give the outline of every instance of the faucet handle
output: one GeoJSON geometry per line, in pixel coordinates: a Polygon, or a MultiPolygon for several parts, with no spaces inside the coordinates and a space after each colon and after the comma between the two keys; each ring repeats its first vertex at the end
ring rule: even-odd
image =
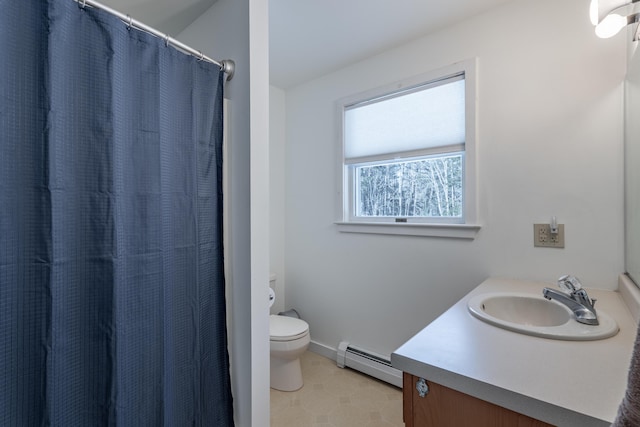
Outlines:
{"type": "Polygon", "coordinates": [[[564,275],[558,279],[558,285],[564,292],[568,294],[572,294],[581,289],[582,289],[582,284],[577,277],[568,275],[564,275]]]}
{"type": "Polygon", "coordinates": [[[595,314],[596,313],[595,306],[596,300],[589,297],[585,289],[580,289],[573,293],[573,298],[580,303],[589,309],[595,314]]]}

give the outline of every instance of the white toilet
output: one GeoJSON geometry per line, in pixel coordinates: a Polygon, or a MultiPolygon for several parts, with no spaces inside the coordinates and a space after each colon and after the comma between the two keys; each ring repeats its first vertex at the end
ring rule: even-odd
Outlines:
{"type": "Polygon", "coordinates": [[[300,361],[300,357],[306,350],[310,344],[309,326],[306,322],[300,319],[292,317],[276,315],[270,315],[270,387],[282,391],[294,391],[300,389],[303,385],[303,381],[300,361]]]}

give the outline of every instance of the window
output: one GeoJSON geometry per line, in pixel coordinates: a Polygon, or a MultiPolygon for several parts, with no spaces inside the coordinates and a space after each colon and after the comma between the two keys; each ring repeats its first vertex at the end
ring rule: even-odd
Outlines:
{"type": "Polygon", "coordinates": [[[339,204],[341,208],[339,226],[341,231],[393,234],[410,234],[473,238],[477,231],[475,205],[475,60],[469,60],[383,88],[341,100],[339,104],[339,115],[342,126],[341,187],[339,204]]]}

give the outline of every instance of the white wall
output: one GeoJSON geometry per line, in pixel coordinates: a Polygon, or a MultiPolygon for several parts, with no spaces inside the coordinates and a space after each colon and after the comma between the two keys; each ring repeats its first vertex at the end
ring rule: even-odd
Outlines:
{"type": "Polygon", "coordinates": [[[275,287],[276,299],[271,309],[271,314],[276,314],[286,309],[285,294],[285,256],[284,247],[285,225],[285,152],[286,132],[285,91],[271,85],[270,90],[270,104],[269,108],[270,118],[270,134],[269,149],[270,175],[269,179],[270,185],[270,207],[269,211],[270,223],[270,271],[276,275],[276,282],[275,287]]]}
{"type": "MultiPolygon", "coordinates": [[[[251,427],[268,427],[270,423],[270,372],[268,368],[270,361],[269,320],[269,196],[269,52],[268,37],[269,33],[268,0],[249,0],[250,92],[250,221],[249,226],[251,230],[251,303],[250,307],[251,323],[251,427]]],[[[248,308],[244,305],[243,312],[248,308]]]]}
{"type": "Polygon", "coordinates": [[[231,277],[227,277],[231,291],[228,306],[231,311],[229,333],[232,385],[234,396],[235,425],[239,427],[269,426],[269,393],[268,294],[268,214],[268,136],[268,17],[266,0],[218,0],[210,9],[178,36],[178,39],[216,59],[233,59],[236,64],[236,74],[226,87],[225,96],[230,99],[230,155],[228,161],[230,172],[230,192],[224,196],[230,204],[230,247],[225,248],[227,260],[230,264],[231,277]]]}
{"type": "Polygon", "coordinates": [[[312,341],[334,348],[343,339],[381,354],[387,355],[490,275],[551,282],[564,273],[576,274],[587,287],[615,289],[617,275],[623,271],[623,82],[625,70],[625,33],[608,40],[596,39],[588,18],[588,3],[584,0],[516,0],[492,11],[287,91],[286,96],[286,301],[310,323],[312,341]],[[335,103],[339,98],[387,84],[471,57],[479,57],[478,143],[480,232],[474,241],[412,237],[340,234],[335,227],[337,137],[335,103]],[[565,249],[533,248],[533,223],[548,222],[553,214],[565,225],[565,249]]]}

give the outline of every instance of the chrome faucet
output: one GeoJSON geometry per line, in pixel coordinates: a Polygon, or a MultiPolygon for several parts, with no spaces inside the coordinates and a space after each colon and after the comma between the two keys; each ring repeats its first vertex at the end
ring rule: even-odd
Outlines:
{"type": "Polygon", "coordinates": [[[572,310],[578,322],[589,325],[597,325],[599,324],[595,308],[594,307],[596,300],[589,298],[587,291],[583,289],[579,280],[573,276],[566,275],[558,278],[558,284],[560,291],[548,288],[543,288],[543,296],[549,300],[555,300],[565,305],[572,310]]]}

